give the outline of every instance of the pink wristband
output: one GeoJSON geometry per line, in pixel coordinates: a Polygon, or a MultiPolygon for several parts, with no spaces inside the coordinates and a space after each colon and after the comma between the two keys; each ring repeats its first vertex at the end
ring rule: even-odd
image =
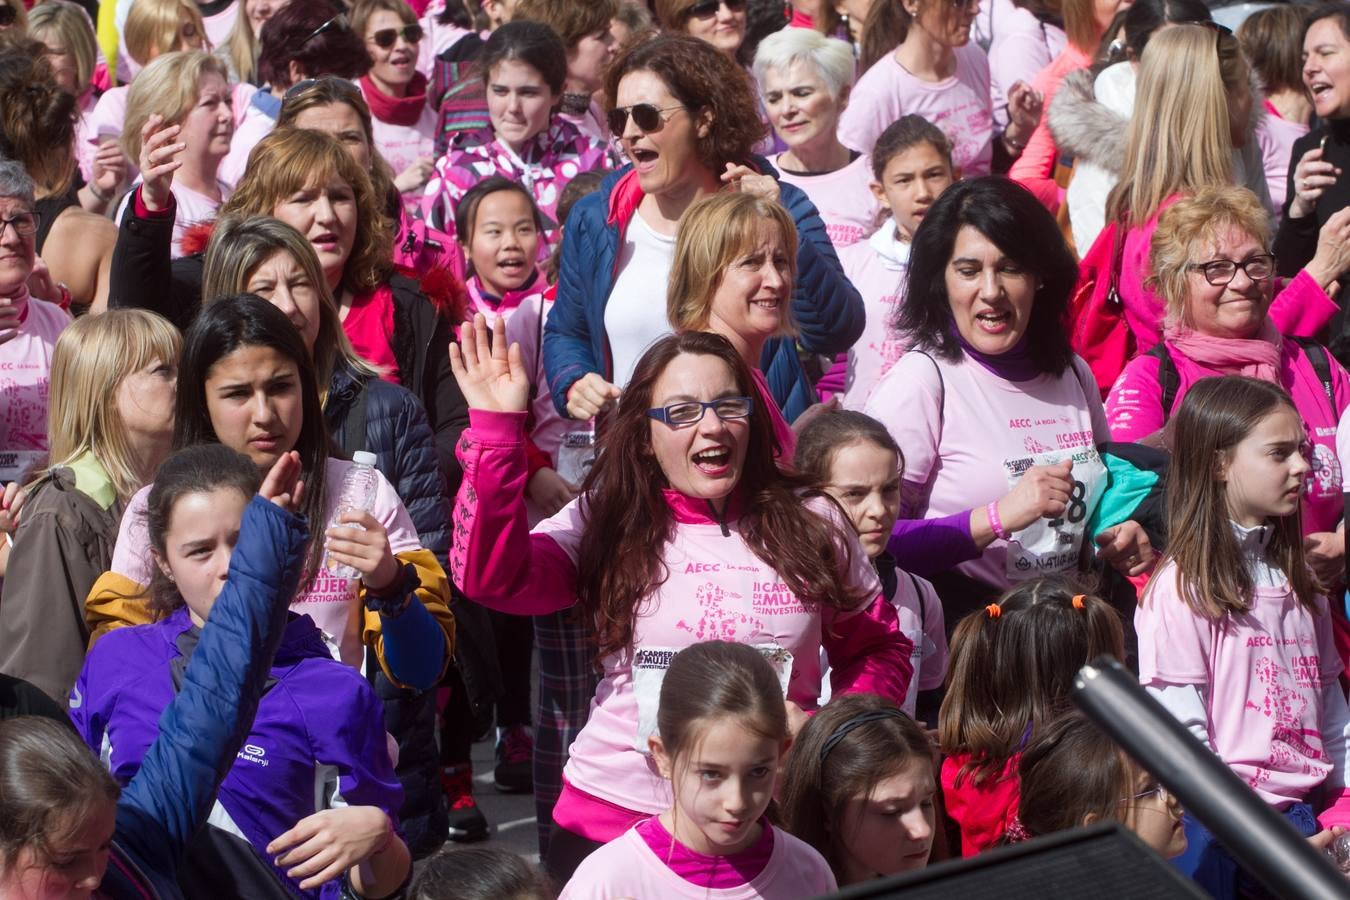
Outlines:
{"type": "Polygon", "coordinates": [[[1011,534],[1004,529],[999,516],[997,508],[997,500],[989,503],[986,509],[986,514],[992,531],[996,538],[1007,540],[1011,539],[1011,534]]]}

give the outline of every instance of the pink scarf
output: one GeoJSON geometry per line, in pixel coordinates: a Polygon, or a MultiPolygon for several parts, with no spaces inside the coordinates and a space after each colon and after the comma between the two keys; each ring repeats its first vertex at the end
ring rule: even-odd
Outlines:
{"type": "Polygon", "coordinates": [[[1200,366],[1227,375],[1242,375],[1278,384],[1280,367],[1283,351],[1282,338],[1273,324],[1267,318],[1256,335],[1249,339],[1223,338],[1202,334],[1186,326],[1170,326],[1164,330],[1164,340],[1168,347],[1200,366]]]}

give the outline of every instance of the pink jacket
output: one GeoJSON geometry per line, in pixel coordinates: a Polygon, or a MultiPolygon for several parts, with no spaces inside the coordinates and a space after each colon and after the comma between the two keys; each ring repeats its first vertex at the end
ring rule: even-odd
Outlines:
{"type": "MultiPolygon", "coordinates": [[[[1012,165],[1009,176],[1026,187],[1052,212],[1056,212],[1063,199],[1063,192],[1053,178],[1059,154],[1047,117],[1043,116],[1020,156],[1012,165]]],[[[1088,67],[1091,63],[1090,57],[1070,43],[1032,82],[1032,87],[1043,96],[1044,110],[1049,110],[1050,104],[1062,81],[1069,72],[1088,67]]]]}
{"type": "MultiPolygon", "coordinates": [[[[646,756],[646,735],[652,727],[660,682],[672,653],[699,641],[718,638],[757,645],[777,667],[786,697],[807,710],[815,709],[822,682],[821,648],[829,658],[833,693],[871,692],[902,702],[913,674],[911,642],[899,630],[895,609],[882,598],[875,572],[852,531],[832,505],[817,498],[807,504],[838,521],[841,546],[850,563],[849,577],[877,598],[863,608],[847,611],[801,603],[772,569],[749,550],[738,532],[734,504],[725,524],[710,519],[706,505],[667,490],[676,525],[664,551],[667,576],[643,604],[634,623],[633,646],[603,659],[603,675],[587,724],[573,745],[564,773],[567,783],[595,806],[654,815],[670,806],[669,783],[655,775],[646,756]]],[[[470,410],[471,422],[457,449],[465,473],[454,508],[456,540],[449,559],[453,579],[474,602],[517,615],[550,613],[577,603],[577,547],[586,525],[584,501],[575,502],[528,533],[523,495],[525,483],[524,414],[470,410]]],[[[594,826],[579,825],[592,840],[611,840],[623,830],[600,825],[608,816],[597,810],[594,826]]]]}
{"type": "MultiPolygon", "coordinates": [[[[1312,469],[1305,497],[1303,523],[1305,534],[1335,530],[1343,512],[1342,473],[1336,450],[1336,432],[1341,413],[1350,405],[1350,375],[1331,355],[1327,356],[1333,385],[1334,409],[1302,347],[1288,336],[1283,341],[1279,384],[1289,392],[1313,443],[1312,469]]],[[[1111,390],[1105,404],[1112,440],[1136,442],[1158,431],[1165,424],[1158,374],[1161,360],[1142,354],[1129,362],[1111,390]]],[[[1203,378],[1222,376],[1227,373],[1205,367],[1185,356],[1169,343],[1168,348],[1178,374],[1179,385],[1170,415],[1174,415],[1191,386],[1203,378]]],[[[1308,275],[1298,276],[1312,283],[1308,275]]]]}

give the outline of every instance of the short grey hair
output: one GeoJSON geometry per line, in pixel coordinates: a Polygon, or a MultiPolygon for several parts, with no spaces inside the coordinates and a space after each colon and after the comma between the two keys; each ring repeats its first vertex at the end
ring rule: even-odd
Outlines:
{"type": "Polygon", "coordinates": [[[772,68],[783,72],[797,61],[808,62],[814,65],[827,89],[836,99],[840,97],[844,89],[853,85],[856,75],[856,61],[851,45],[839,39],[827,37],[812,29],[800,28],[784,28],[768,36],[760,42],[753,61],[753,72],[762,92],[767,71],[772,68]]]}
{"type": "Polygon", "coordinates": [[[26,201],[31,208],[35,206],[35,183],[20,163],[13,160],[0,157],[0,197],[14,198],[26,201]]]}

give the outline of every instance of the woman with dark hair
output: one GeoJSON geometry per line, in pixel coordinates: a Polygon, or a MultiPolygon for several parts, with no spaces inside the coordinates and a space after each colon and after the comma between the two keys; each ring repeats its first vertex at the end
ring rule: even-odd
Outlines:
{"type": "MultiPolygon", "coordinates": [[[[859,293],[845,278],[821,218],[802,190],[779,182],[772,166],[750,150],[765,132],[757,116],[749,83],[737,66],[705,42],[684,36],[664,35],[627,49],[608,70],[605,90],[612,131],[633,163],[606,178],[600,190],[577,203],[563,241],[556,302],[545,327],[544,363],[556,407],[567,416],[584,421],[611,407],[628,381],[643,350],[669,330],[664,303],[679,219],[693,202],[726,186],[781,202],[796,224],[798,277],[791,301],[792,315],[800,329],[800,343],[808,352],[830,356],[846,351],[861,334],[865,318],[859,293]]],[[[790,421],[813,402],[813,391],[791,341],[770,340],[760,362],[776,401],[790,421]]]]}
{"type": "Polygon", "coordinates": [[[602,110],[595,97],[603,88],[604,76],[618,49],[617,40],[611,29],[622,8],[632,6],[617,0],[517,0],[512,21],[532,21],[549,26],[562,40],[566,53],[567,69],[558,116],[576,126],[581,132],[602,142],[607,142],[609,137],[602,110]]]}
{"type": "Polygon", "coordinates": [[[1282,211],[1286,197],[1288,171],[1294,142],[1308,133],[1312,109],[1311,99],[1302,81],[1302,41],[1307,12],[1303,6],[1279,5],[1257,10],[1244,20],[1238,31],[1239,43],[1260,83],[1264,98],[1265,115],[1257,120],[1255,136],[1262,152],[1267,183],[1273,205],[1282,211]]]}
{"type": "Polygon", "coordinates": [[[221,164],[219,174],[221,181],[233,186],[245,175],[251,152],[258,142],[273,129],[286,91],[298,83],[325,75],[354,79],[365,74],[372,65],[362,38],[351,30],[347,14],[328,0],[309,2],[291,2],[268,19],[259,32],[258,77],[264,85],[249,97],[245,111],[235,110],[238,121],[229,154],[221,164]]]}
{"type": "Polygon", "coordinates": [[[437,161],[423,201],[423,216],[435,227],[454,236],[457,206],[467,190],[494,174],[528,186],[536,206],[545,217],[544,239],[539,242],[538,261],[547,260],[557,236],[556,206],[567,183],[578,173],[609,165],[604,143],[557,115],[567,74],[567,56],[561,40],[546,24],[515,20],[496,30],[488,39],[479,62],[486,87],[489,127],[479,131],[458,133],[443,157],[437,161]]]}
{"type": "MultiPolygon", "coordinates": [[[[1107,473],[1095,445],[1110,439],[1105,417],[1090,369],[1073,354],[1061,324],[1078,270],[1051,214],[1026,189],[996,176],[954,183],[929,210],[914,237],[907,298],[894,323],[911,349],[877,384],[864,411],[885,424],[901,448],[906,462],[902,516],[896,534],[920,526],[905,519],[938,519],[965,532],[945,548],[949,553],[912,554],[914,570],[934,580],[952,625],[1021,579],[1077,568],[1089,520],[1107,484],[1107,473]]],[[[1096,536],[1105,556],[1120,569],[1139,575],[1151,561],[1138,524],[1127,522],[1096,536]]]]}
{"type": "MultiPolygon", "coordinates": [[[[453,645],[453,621],[445,604],[449,593],[443,570],[431,552],[421,548],[407,512],[387,481],[380,475],[370,510],[339,512],[341,484],[354,463],[333,457],[320,405],[313,363],[299,332],[278,308],[254,295],[244,294],[216,301],[202,311],[185,335],[177,397],[173,446],[178,449],[204,443],[221,443],[248,456],[262,470],[293,449],[299,454],[306,488],[302,511],[311,522],[327,524],[325,540],[310,544],[303,585],[291,604],[294,611],[312,616],[343,662],[362,670],[370,649],[387,677],[396,684],[425,690],[442,675],[453,645]],[[338,561],[359,572],[357,584],[327,571],[338,561]]],[[[109,622],[144,623],[149,612],[143,601],[154,570],[145,516],[147,489],[137,493],[124,513],[110,571],[96,582],[88,600],[90,622],[101,622],[94,639],[109,622]]]]}
{"type": "Polygon", "coordinates": [[[821,650],[830,658],[834,694],[865,691],[901,700],[912,675],[911,648],[855,534],[832,501],[818,497],[802,501],[797,480],[778,471],[770,417],[757,401],[751,371],[726,337],[694,331],[659,339],[638,361],[624,401],[612,414],[580,498],[529,532],[523,490],[527,461],[523,432],[531,388],[517,348],[509,351],[500,319],[491,344],[481,315],[450,350],[455,372],[472,407],[473,423],[460,447],[467,474],[456,504],[456,530],[465,536],[451,553],[452,572],[467,596],[491,607],[518,614],[545,614],[577,605],[597,629],[603,674],[589,721],[571,748],[546,860],[551,874],[563,881],[595,848],[669,805],[668,789],[645,756],[663,676],[672,655],[695,641],[720,638],[756,645],[777,669],[794,731],[821,692],[821,650]]]}

